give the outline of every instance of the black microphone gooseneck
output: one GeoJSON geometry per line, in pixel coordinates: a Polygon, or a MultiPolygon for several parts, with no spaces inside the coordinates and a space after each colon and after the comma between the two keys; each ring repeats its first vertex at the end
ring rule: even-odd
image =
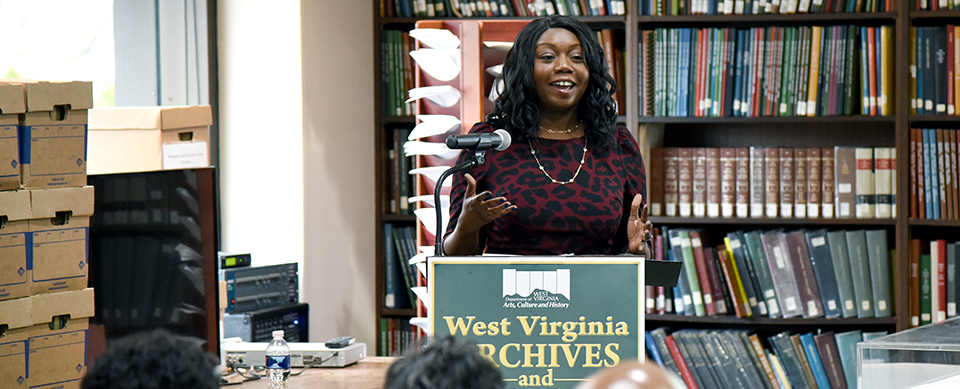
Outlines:
{"type": "Polygon", "coordinates": [[[484,163],[485,159],[485,150],[478,149],[474,151],[474,156],[466,161],[448,169],[442,173],[436,184],[435,189],[434,197],[436,213],[436,221],[437,225],[435,237],[435,256],[444,256],[442,242],[443,236],[445,232],[442,225],[442,210],[440,197],[441,195],[441,189],[443,181],[451,175],[469,169],[476,167],[484,163]]]}

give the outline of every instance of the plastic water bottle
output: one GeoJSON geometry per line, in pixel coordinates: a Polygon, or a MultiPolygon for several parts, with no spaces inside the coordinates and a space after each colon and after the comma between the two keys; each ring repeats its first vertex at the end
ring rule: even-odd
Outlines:
{"type": "Polygon", "coordinates": [[[268,384],[268,389],[288,389],[287,383],[290,372],[290,349],[284,338],[284,330],[276,330],[272,332],[273,337],[265,351],[266,359],[265,365],[267,370],[268,384]]]}

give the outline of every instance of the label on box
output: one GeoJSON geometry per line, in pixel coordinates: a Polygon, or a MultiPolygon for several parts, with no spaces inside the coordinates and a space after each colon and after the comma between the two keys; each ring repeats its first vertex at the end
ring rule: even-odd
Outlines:
{"type": "Polygon", "coordinates": [[[163,162],[162,166],[165,169],[196,168],[209,166],[208,149],[206,142],[192,142],[190,143],[177,143],[165,144],[162,146],[163,162]]]}

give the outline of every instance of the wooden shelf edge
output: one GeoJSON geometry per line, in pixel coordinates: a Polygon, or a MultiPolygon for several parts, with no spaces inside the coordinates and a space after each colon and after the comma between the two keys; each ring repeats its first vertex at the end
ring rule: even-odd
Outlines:
{"type": "MultiPolygon", "coordinates": [[[[749,225],[837,225],[841,226],[848,225],[895,226],[897,219],[854,219],[850,218],[838,219],[790,219],[768,218],[713,218],[691,217],[670,217],[652,216],[648,218],[655,224],[701,224],[722,225],[726,224],[749,225]]],[[[960,226],[960,221],[953,221],[954,224],[960,226]]]]}
{"type": "Polygon", "coordinates": [[[644,319],[649,322],[692,323],[727,325],[733,324],[740,325],[763,326],[794,326],[798,325],[809,326],[857,326],[896,325],[896,317],[876,318],[791,318],[786,319],[780,318],[775,319],[769,318],[739,318],[735,316],[722,315],[710,316],[691,316],[670,314],[664,315],[648,315],[644,319]]]}

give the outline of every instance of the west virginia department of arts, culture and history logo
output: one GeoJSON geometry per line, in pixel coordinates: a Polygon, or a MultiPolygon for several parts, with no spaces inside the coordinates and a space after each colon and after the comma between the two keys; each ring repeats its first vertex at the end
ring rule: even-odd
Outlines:
{"type": "Polygon", "coordinates": [[[504,308],[550,308],[567,309],[570,305],[570,269],[558,269],[554,271],[519,271],[515,269],[503,269],[503,288],[504,308]]]}

